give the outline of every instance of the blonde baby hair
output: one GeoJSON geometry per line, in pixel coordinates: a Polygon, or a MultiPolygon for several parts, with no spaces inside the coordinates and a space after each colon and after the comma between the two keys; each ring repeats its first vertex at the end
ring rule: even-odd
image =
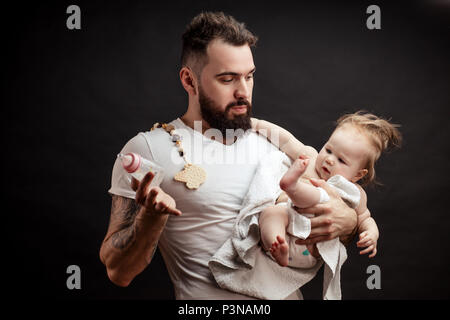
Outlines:
{"type": "Polygon", "coordinates": [[[375,164],[383,152],[392,150],[392,149],[401,147],[402,136],[399,130],[397,129],[400,125],[391,123],[387,120],[362,110],[351,114],[345,114],[338,119],[336,129],[344,125],[351,125],[363,132],[368,138],[373,148],[373,152],[369,152],[369,155],[366,164],[363,169],[367,169],[368,173],[360,180],[360,184],[364,186],[374,183],[379,184],[375,179],[375,164]]]}

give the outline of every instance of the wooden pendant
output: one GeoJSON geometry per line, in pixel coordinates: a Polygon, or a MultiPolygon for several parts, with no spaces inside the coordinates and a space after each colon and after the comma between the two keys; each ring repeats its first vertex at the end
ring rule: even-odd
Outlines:
{"type": "Polygon", "coordinates": [[[186,187],[190,189],[197,189],[202,184],[206,181],[206,173],[204,169],[196,165],[189,163],[185,165],[183,169],[174,176],[174,180],[186,183],[186,187]]]}

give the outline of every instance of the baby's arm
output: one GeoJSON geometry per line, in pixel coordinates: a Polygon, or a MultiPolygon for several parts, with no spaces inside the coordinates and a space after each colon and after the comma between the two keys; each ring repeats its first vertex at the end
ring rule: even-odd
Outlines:
{"type": "Polygon", "coordinates": [[[377,252],[377,241],[379,237],[379,231],[376,223],[374,219],[370,216],[370,212],[367,206],[367,196],[365,192],[362,188],[358,186],[360,190],[361,196],[360,203],[356,209],[358,217],[358,224],[359,240],[357,243],[357,247],[363,247],[367,248],[361,251],[360,250],[360,254],[364,254],[372,252],[369,256],[370,259],[375,256],[377,252]]]}
{"type": "Polygon", "coordinates": [[[282,151],[287,154],[290,158],[294,160],[302,156],[309,158],[315,158],[317,155],[317,151],[312,147],[305,145],[297,139],[288,131],[274,124],[264,120],[260,120],[255,118],[251,118],[252,128],[260,134],[268,138],[270,142],[276,146],[282,151]]]}

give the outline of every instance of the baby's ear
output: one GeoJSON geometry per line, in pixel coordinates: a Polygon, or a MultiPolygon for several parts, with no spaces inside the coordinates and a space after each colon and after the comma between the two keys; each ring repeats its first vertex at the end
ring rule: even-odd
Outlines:
{"type": "Polygon", "coordinates": [[[352,180],[353,183],[355,183],[364,177],[368,172],[368,170],[366,169],[360,169],[356,175],[352,180]]]}

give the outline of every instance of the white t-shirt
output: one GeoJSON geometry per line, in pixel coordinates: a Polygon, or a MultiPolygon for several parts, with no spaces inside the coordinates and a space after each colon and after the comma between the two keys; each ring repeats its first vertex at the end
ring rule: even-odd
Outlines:
{"type": "MultiPolygon", "coordinates": [[[[248,131],[232,145],[226,145],[209,138],[187,126],[178,118],[170,123],[175,127],[176,132],[182,136],[182,144],[187,160],[202,167],[207,173],[206,181],[196,190],[189,190],[184,183],[173,180],[174,175],[183,169],[185,162],[180,156],[171,137],[165,130],[161,129],[140,133],[129,141],[122,149],[122,153],[135,152],[146,158],[154,161],[164,167],[165,175],[160,187],[175,199],[178,209],[182,212],[182,216],[170,216],[158,244],[175,289],[176,299],[252,299],[244,295],[236,294],[218,287],[208,267],[208,260],[230,236],[233,225],[256,169],[259,159],[276,148],[263,137],[254,132],[248,131]]],[[[131,177],[122,167],[120,161],[116,160],[113,171],[110,193],[135,199],[135,192],[130,188],[131,177]]],[[[297,292],[287,298],[299,300],[301,293],[297,292]]]]}

